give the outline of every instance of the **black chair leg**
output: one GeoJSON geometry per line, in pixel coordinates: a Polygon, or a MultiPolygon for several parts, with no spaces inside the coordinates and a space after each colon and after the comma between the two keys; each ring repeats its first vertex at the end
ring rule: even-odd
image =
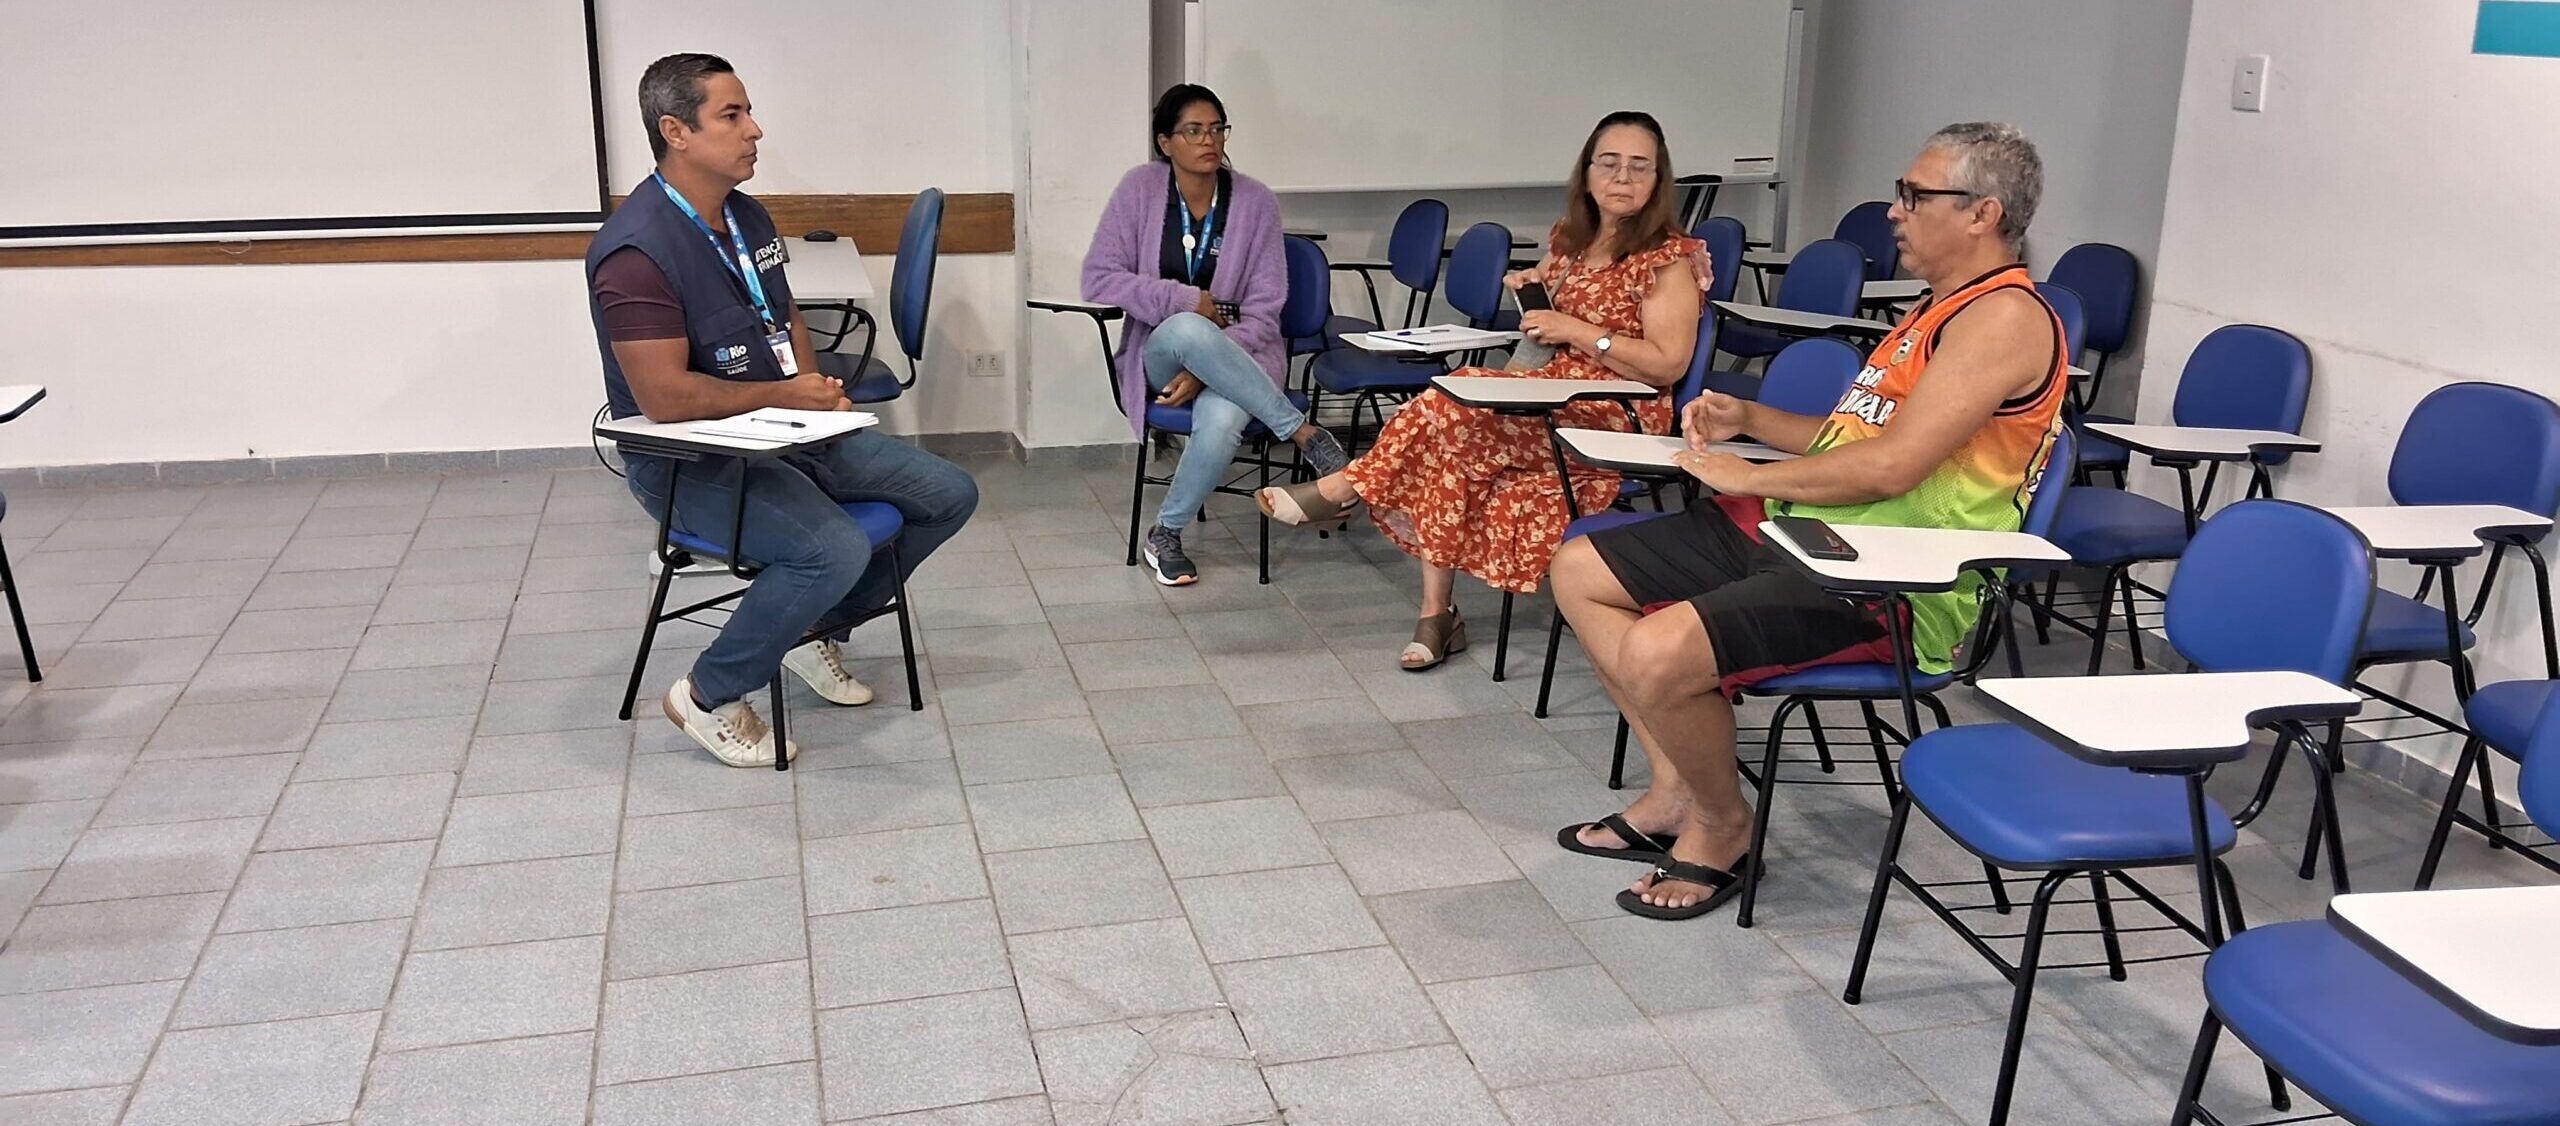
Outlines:
{"type": "Polygon", "coordinates": [[[1146,428],[1140,437],[1135,458],[1129,514],[1129,537],[1125,565],[1136,566],[1138,562],[1138,548],[1142,529],[1140,523],[1148,457],[1154,434],[1152,428],[1146,428]]]}
{"type": "Polygon", "coordinates": [[[642,679],[669,589],[678,569],[677,562],[662,560],[662,566],[644,621],[644,626],[618,714],[623,721],[633,717],[637,691],[642,679]]]}
{"type": "Polygon", "coordinates": [[[0,593],[4,593],[28,678],[31,683],[41,682],[42,677],[13,573],[7,558],[5,544],[0,544],[0,593]]]}
{"type": "Polygon", "coordinates": [[[1765,742],[1762,770],[1757,782],[1757,798],[1755,802],[1752,839],[1746,859],[1747,870],[1737,874],[1743,883],[1736,919],[1738,927],[1748,928],[1752,926],[1757,889],[1766,867],[1764,853],[1774,797],[1784,724],[1791,707],[1804,703],[1800,697],[1783,701],[1771,718],[1765,742]]]}
{"type": "Polygon", "coordinates": [[[2191,1126],[2201,1108],[2200,1103],[2203,1088],[2207,1080],[2222,1027],[2218,1017],[2209,1010],[2203,1020],[2179,1093],[2172,1120],[2172,1126],[2191,1126]]]}
{"type": "Polygon", "coordinates": [[[2414,884],[2414,890],[2427,890],[2431,887],[2460,804],[2468,787],[2468,774],[2474,769],[2486,769],[2481,759],[2485,746],[2484,741],[2475,735],[2467,740],[2459,756],[2414,884]]]}
{"type": "Polygon", "coordinates": [[[2128,644],[2134,669],[2141,672],[2146,669],[2141,632],[2136,614],[2134,584],[2128,568],[2119,572],[2128,644]]]}
{"type": "Polygon", "coordinates": [[[2020,958],[2015,971],[2015,985],[1988,1122],[1990,1126],[2005,1126],[2011,1102],[2050,906],[2055,893],[2068,882],[2071,872],[2054,872],[2042,878],[2029,911],[2020,958]]]}
{"type": "Polygon", "coordinates": [[[2089,876],[2094,905],[2111,979],[2118,982],[2127,981],[2127,973],[2105,873],[2092,872],[2089,876]]]}
{"type": "Polygon", "coordinates": [[[2485,758],[2480,761],[2476,781],[2482,804],[2482,820],[2487,829],[2487,838],[2492,851],[2503,849],[2506,844],[2500,807],[2497,801],[2491,766],[2485,758]]]}
{"type": "Polygon", "coordinates": [[[1540,687],[1533,713],[1534,718],[1548,718],[1551,692],[1554,679],[1564,619],[1559,608],[1553,614],[1542,667],[1540,687]]]}
{"type": "Polygon", "coordinates": [[[1616,726],[1612,761],[1607,785],[1610,790],[1620,790],[1624,788],[1623,772],[1631,728],[1627,720],[1622,715],[1616,726]]]}
{"type": "Polygon", "coordinates": [[[1843,996],[1844,1002],[1853,1006],[1860,1003],[1865,979],[1887,899],[1894,877],[1898,871],[1898,854],[1907,826],[1911,802],[1906,795],[1894,802],[1887,833],[1881,852],[1843,996]]]}
{"type": "Polygon", "coordinates": [[[894,594],[896,601],[896,615],[900,631],[905,673],[909,690],[911,711],[921,711],[923,706],[920,687],[918,663],[903,571],[900,564],[894,540],[887,548],[889,564],[898,577],[894,594]]]}
{"type": "Polygon", "coordinates": [[[1497,647],[1491,678],[1495,683],[1505,680],[1508,642],[1513,610],[1514,595],[1506,590],[1502,599],[1497,629],[1497,647]]]}
{"type": "Polygon", "coordinates": [[[788,771],[791,767],[790,743],[788,739],[783,670],[777,669],[770,688],[772,715],[770,719],[771,734],[774,741],[775,771],[788,771]]]}
{"type": "Polygon", "coordinates": [[[2095,620],[2086,672],[2090,676],[2098,676],[2102,667],[2104,649],[2110,629],[2114,587],[2119,571],[2111,567],[2104,574],[2095,605],[2095,620]]]}

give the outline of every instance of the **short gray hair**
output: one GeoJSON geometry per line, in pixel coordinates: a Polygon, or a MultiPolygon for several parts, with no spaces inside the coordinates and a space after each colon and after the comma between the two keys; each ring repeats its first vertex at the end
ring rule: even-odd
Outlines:
{"type": "Polygon", "coordinates": [[[704,80],[713,75],[735,73],[731,64],[719,56],[703,53],[680,53],[659,58],[646,68],[638,86],[638,102],[653,160],[663,160],[667,145],[658,125],[661,117],[675,116],[690,129],[700,129],[699,110],[706,97],[703,88],[704,80]]]}
{"type": "Polygon", "coordinates": [[[1949,125],[1932,134],[1924,148],[1944,148],[1952,154],[1950,173],[1953,187],[1981,199],[1997,199],[2004,209],[1998,234],[2013,247],[2020,245],[2039,205],[2042,185],[2042,164],[2034,144],[2014,125],[1992,122],[1969,122],[1949,125]]]}

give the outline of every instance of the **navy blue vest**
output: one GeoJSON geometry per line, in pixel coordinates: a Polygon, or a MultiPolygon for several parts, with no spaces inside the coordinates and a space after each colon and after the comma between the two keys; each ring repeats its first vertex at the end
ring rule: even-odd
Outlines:
{"type": "MultiPolygon", "coordinates": [[[[765,329],[746,288],[733,269],[726,267],[701,229],[668,199],[654,178],[641,181],[596,233],[585,258],[591,316],[601,357],[611,416],[619,418],[641,413],[613,352],[593,286],[595,271],[604,258],[623,247],[636,247],[655,263],[683,308],[690,370],[720,378],[745,381],[786,379],[767,344],[765,329]]],[[[751,253],[774,314],[782,326],[789,322],[793,299],[783,272],[784,248],[767,211],[749,195],[733,191],[729,198],[738,228],[731,232],[751,253]]]]}

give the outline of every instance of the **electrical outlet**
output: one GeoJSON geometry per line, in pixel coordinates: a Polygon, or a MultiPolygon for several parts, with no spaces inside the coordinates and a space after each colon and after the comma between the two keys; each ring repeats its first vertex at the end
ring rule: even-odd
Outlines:
{"type": "Polygon", "coordinates": [[[2241,57],[2235,68],[2232,81],[2231,104],[2233,109],[2244,112],[2263,112],[2270,61],[2266,54],[2254,54],[2241,57]]]}
{"type": "Polygon", "coordinates": [[[1002,351],[968,353],[968,375],[973,378],[1001,378],[1005,373],[1005,356],[1002,351]]]}

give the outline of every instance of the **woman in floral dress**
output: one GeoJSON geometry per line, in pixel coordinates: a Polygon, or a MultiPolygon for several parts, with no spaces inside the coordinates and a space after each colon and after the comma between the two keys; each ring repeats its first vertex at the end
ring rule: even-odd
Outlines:
{"type": "MultiPolygon", "coordinates": [[[[1399,663],[1412,672],[1433,667],[1467,644],[1452,598],[1455,574],[1462,570],[1501,590],[1524,593],[1536,590],[1563,535],[1568,513],[1543,418],[1497,415],[1428,391],[1398,411],[1369,451],[1338,473],[1299,485],[1264,489],[1257,495],[1263,511],[1289,525],[1328,521],[1364,501],[1377,528],[1422,565],[1421,620],[1399,663]]],[[[1456,374],[1575,379],[1632,378],[1665,390],[1635,409],[1646,433],[1669,434],[1673,416],[1670,389],[1689,367],[1700,309],[1712,270],[1702,242],[1677,231],[1670,162],[1658,123],[1649,114],[1622,111],[1603,118],[1584,144],[1569,183],[1566,213],[1551,234],[1547,254],[1537,267],[1505,276],[1508,288],[1543,282],[1554,308],[1523,313],[1524,336],[1557,349],[1547,364],[1517,373],[1471,368],[1456,374]]],[[[1602,511],[1616,498],[1621,478],[1609,472],[1575,464],[1571,471],[1579,511],[1602,511]]],[[[1584,401],[1556,413],[1560,427],[1627,430],[1627,412],[1615,402],[1584,401]]]]}

